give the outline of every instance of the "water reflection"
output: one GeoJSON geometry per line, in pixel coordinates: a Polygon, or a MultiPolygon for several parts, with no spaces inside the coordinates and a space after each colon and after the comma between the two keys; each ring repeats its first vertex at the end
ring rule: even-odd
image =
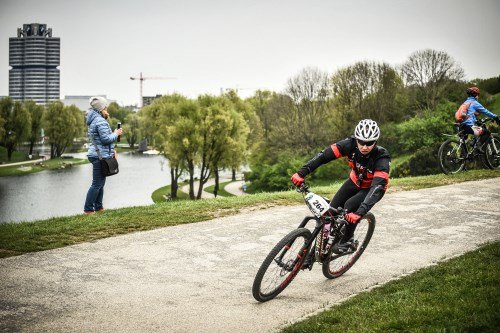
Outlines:
{"type": "MultiPolygon", "coordinates": [[[[90,163],[63,170],[48,171],[22,176],[0,178],[0,223],[9,222],[30,221],[58,216],[64,216],[82,213],[86,194],[92,179],[92,169],[90,163]]],[[[167,160],[163,156],[123,153],[119,155],[120,174],[107,178],[104,196],[104,207],[109,208],[146,205],[152,204],[151,194],[157,188],[170,184],[170,174],[167,160]]],[[[85,153],[72,155],[81,158],[85,158],[85,153]]]]}

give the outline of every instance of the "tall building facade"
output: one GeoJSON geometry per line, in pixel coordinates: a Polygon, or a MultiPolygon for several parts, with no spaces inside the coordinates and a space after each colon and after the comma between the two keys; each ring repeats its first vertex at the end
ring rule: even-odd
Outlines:
{"type": "Polygon", "coordinates": [[[52,28],[47,28],[47,24],[32,23],[30,24],[23,24],[23,28],[18,28],[16,37],[9,38],[9,64],[12,68],[9,71],[9,95],[13,100],[20,101],[33,100],[39,104],[45,104],[51,101],[59,100],[60,96],[60,70],[57,68],[60,64],[60,38],[56,37],[52,37],[52,28]]]}

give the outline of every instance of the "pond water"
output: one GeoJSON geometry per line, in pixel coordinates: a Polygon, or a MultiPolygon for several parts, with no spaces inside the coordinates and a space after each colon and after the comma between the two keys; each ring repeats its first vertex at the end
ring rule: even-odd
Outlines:
{"type": "MultiPolygon", "coordinates": [[[[92,180],[92,168],[90,163],[62,170],[41,172],[23,176],[7,177],[0,177],[0,223],[30,221],[59,216],[65,216],[83,213],[83,206],[87,192],[92,180]]],[[[147,155],[127,153],[123,153],[118,156],[120,170],[119,174],[108,178],[104,190],[104,208],[115,208],[153,204],[151,197],[152,192],[158,188],[170,184],[170,173],[168,162],[164,157],[157,155],[147,155]]],[[[86,153],[79,154],[68,154],[79,158],[86,158],[86,153]]]]}

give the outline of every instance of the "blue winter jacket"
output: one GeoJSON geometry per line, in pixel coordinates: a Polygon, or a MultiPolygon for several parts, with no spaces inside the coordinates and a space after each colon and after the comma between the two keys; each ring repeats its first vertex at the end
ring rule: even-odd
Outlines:
{"type": "Polygon", "coordinates": [[[99,112],[94,109],[89,109],[86,115],[86,123],[88,127],[88,136],[90,140],[88,152],[87,157],[98,157],[94,144],[94,142],[98,146],[102,158],[108,158],[114,156],[114,142],[117,138],[117,135],[113,133],[109,124],[102,116],[99,112]]]}
{"type": "Polygon", "coordinates": [[[494,118],[496,117],[496,115],[485,108],[479,103],[475,97],[470,96],[467,99],[464,103],[471,103],[467,111],[467,118],[463,123],[464,125],[468,125],[470,126],[474,125],[477,119],[476,118],[475,112],[478,112],[483,114],[489,117],[494,118]]]}

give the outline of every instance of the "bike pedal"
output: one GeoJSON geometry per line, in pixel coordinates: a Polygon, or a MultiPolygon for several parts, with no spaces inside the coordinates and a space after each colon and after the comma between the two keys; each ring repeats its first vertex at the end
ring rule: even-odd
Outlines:
{"type": "Polygon", "coordinates": [[[301,270],[309,269],[307,270],[311,271],[313,266],[314,262],[310,261],[311,262],[304,262],[301,267],[301,270]]]}

